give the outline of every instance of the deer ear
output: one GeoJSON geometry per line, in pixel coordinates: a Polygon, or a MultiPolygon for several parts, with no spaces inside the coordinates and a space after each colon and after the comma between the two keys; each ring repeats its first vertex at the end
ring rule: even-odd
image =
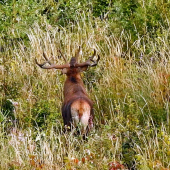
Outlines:
{"type": "Polygon", "coordinates": [[[64,74],[67,74],[67,68],[65,68],[60,71],[64,74]]]}
{"type": "Polygon", "coordinates": [[[88,68],[88,66],[83,66],[85,67],[80,67],[78,68],[80,73],[81,72],[82,72],[87,70],[88,68]]]}

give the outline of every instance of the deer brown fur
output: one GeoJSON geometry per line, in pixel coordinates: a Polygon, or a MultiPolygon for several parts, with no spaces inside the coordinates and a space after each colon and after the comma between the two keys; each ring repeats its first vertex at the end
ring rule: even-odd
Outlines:
{"type": "MultiPolygon", "coordinates": [[[[63,65],[56,65],[51,63],[47,58],[45,54],[44,53],[44,57],[47,61],[42,64],[39,64],[37,60],[35,60],[37,65],[44,69],[54,69],[52,68],[58,69],[62,69],[62,73],[67,75],[65,76],[67,76],[64,86],[64,100],[62,108],[62,114],[64,122],[64,126],[72,128],[73,127],[77,127],[79,123],[81,127],[81,133],[82,135],[86,135],[89,130],[93,127],[93,116],[94,118],[93,109],[93,103],[89,97],[85,89],[84,84],[81,78],[81,73],[82,71],[86,71],[88,67],[91,67],[96,66],[100,58],[99,55],[97,59],[98,60],[93,60],[94,56],[96,55],[96,51],[94,49],[94,53],[93,56],[89,58],[86,62],[82,63],[78,63],[78,58],[80,51],[80,46],[77,52],[76,56],[71,58],[70,63],[67,63],[63,65]],[[47,67],[46,63],[50,64],[47,67]]],[[[64,56],[65,62],[66,60],[64,56]]]]}

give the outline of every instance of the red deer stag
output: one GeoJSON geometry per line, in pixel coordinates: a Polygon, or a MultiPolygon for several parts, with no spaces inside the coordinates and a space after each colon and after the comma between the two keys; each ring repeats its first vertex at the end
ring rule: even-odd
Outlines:
{"type": "Polygon", "coordinates": [[[64,100],[62,108],[62,114],[64,122],[64,126],[67,127],[77,127],[79,123],[81,128],[81,133],[83,136],[87,134],[89,130],[93,127],[93,116],[94,118],[93,109],[93,103],[89,97],[86,91],[80,74],[82,71],[86,71],[88,67],[93,67],[97,65],[99,60],[101,60],[99,54],[97,60],[93,60],[96,55],[96,50],[94,50],[94,54],[86,61],[82,63],[78,63],[78,58],[80,54],[80,46],[78,50],[76,53],[75,57],[71,57],[70,63],[67,63],[66,58],[62,55],[60,51],[59,51],[61,55],[64,59],[66,63],[67,64],[60,65],[52,64],[48,59],[44,53],[43,55],[46,61],[44,63],[40,64],[39,64],[37,60],[35,59],[36,64],[42,68],[43,69],[61,69],[63,74],[66,74],[67,78],[64,85],[64,100]],[[50,65],[45,65],[48,63],[50,65]]]}

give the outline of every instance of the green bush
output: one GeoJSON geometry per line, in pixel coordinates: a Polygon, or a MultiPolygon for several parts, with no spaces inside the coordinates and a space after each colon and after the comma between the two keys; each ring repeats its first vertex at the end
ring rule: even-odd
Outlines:
{"type": "MultiPolygon", "coordinates": [[[[61,114],[57,112],[56,108],[54,111],[53,107],[54,107],[52,102],[47,102],[46,100],[42,100],[40,101],[35,103],[31,111],[31,121],[33,126],[36,127],[41,128],[39,129],[46,130],[48,126],[49,130],[53,125],[55,125],[57,120],[61,119],[61,114]]],[[[28,120],[29,117],[25,118],[28,120]]]]}

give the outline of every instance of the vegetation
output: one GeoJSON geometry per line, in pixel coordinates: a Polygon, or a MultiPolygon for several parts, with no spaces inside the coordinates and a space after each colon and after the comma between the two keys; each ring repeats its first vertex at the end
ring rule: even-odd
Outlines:
{"type": "Polygon", "coordinates": [[[26,0],[7,0],[0,2],[0,123],[0,169],[86,169],[107,169],[111,170],[118,169],[166,170],[170,169],[170,115],[169,111],[170,91],[170,29],[170,0],[153,0],[147,1],[135,0],[87,0],[57,0],[40,1],[26,0]],[[52,62],[60,64],[64,62],[58,52],[58,48],[64,53],[68,60],[72,57],[80,44],[82,48],[81,62],[86,60],[93,52],[94,47],[101,58],[97,67],[91,68],[82,75],[86,87],[90,96],[94,100],[95,116],[95,127],[88,137],[88,141],[83,141],[80,136],[75,136],[71,133],[63,133],[63,123],[61,115],[61,107],[63,99],[63,85],[65,77],[55,70],[43,70],[36,66],[35,58],[43,62],[43,51],[47,54],[52,62]]]}

